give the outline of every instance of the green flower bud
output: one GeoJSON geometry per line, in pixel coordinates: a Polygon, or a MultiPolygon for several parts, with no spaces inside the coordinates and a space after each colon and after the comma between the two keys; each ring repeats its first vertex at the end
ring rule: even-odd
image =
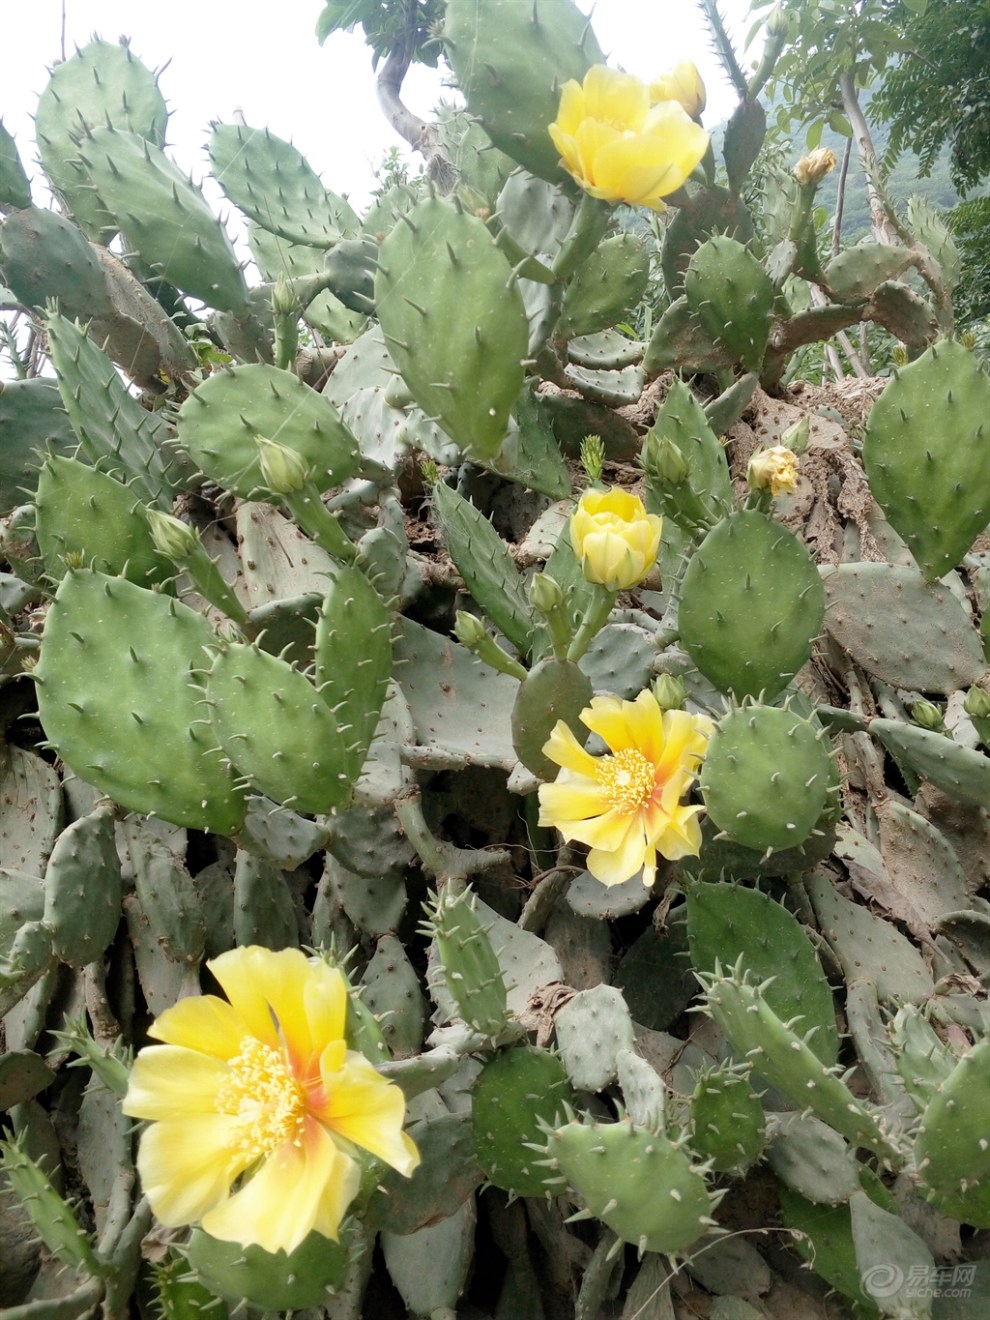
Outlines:
{"type": "Polygon", "coordinates": [[[968,690],[963,705],[965,712],[973,719],[990,719],[990,691],[974,686],[968,690]]]}
{"type": "Polygon", "coordinates": [[[649,476],[664,486],[677,488],[687,482],[690,472],[689,466],[679,447],[668,437],[651,430],[647,438],[643,451],[643,465],[649,476]]]}
{"type": "Polygon", "coordinates": [[[299,298],[294,289],[284,277],[280,276],[274,286],[272,293],[272,305],[274,314],[284,316],[298,316],[301,310],[299,298]]]}
{"type": "Polygon", "coordinates": [[[562,606],[564,599],[562,588],[554,578],[543,572],[534,576],[530,581],[528,594],[530,602],[537,611],[544,615],[548,615],[562,606]]]}
{"type": "Polygon", "coordinates": [[[604,447],[601,437],[595,434],[590,434],[581,441],[580,452],[580,458],[589,482],[593,484],[601,481],[605,454],[604,447]]]}
{"type": "Polygon", "coordinates": [[[810,436],[810,417],[806,414],[797,422],[785,429],[780,438],[781,446],[791,451],[794,455],[798,456],[806,452],[810,436]]]}
{"type": "Polygon", "coordinates": [[[478,617],[467,612],[458,610],[455,617],[454,632],[457,640],[470,649],[474,650],[483,644],[489,638],[483,623],[478,617]]]}
{"type": "Polygon", "coordinates": [[[683,708],[686,697],[686,687],[681,677],[666,673],[661,673],[653,685],[653,692],[656,700],[662,711],[677,710],[683,708]]]}
{"type": "Polygon", "coordinates": [[[943,711],[937,706],[930,702],[923,700],[912,704],[910,711],[912,720],[922,728],[931,731],[940,731],[944,726],[944,718],[943,711]]]}
{"type": "Polygon", "coordinates": [[[256,440],[259,447],[259,459],[262,472],[267,487],[274,495],[284,495],[303,490],[311,477],[311,470],[301,455],[276,441],[257,435],[256,440]]]}
{"type": "Polygon", "coordinates": [[[158,510],[149,508],[146,513],[154,545],[157,551],[173,561],[184,561],[194,554],[201,546],[200,540],[194,529],[176,517],[158,510]]]}

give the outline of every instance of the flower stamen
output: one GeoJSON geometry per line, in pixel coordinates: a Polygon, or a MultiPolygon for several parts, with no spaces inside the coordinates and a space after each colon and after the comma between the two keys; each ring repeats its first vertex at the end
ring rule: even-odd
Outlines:
{"type": "Polygon", "coordinates": [[[256,1039],[246,1038],[241,1042],[241,1052],[228,1061],[228,1076],[218,1089],[216,1104],[218,1111],[240,1117],[242,1125],[239,1147],[253,1158],[263,1158],[288,1141],[299,1146],[306,1112],[306,1103],[303,1089],[280,1052],[256,1039]]]}
{"type": "Polygon", "coordinates": [[[631,813],[648,803],[655,789],[656,768],[638,749],[627,748],[601,758],[596,769],[597,776],[604,789],[610,806],[624,813],[631,813]]]}

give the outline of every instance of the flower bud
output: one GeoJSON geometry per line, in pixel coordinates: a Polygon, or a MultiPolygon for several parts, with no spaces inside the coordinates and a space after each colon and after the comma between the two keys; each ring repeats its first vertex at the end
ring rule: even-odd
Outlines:
{"type": "Polygon", "coordinates": [[[201,542],[194,529],[174,516],[155,509],[149,508],[146,513],[155,549],[171,560],[180,562],[189,558],[201,547],[201,542]]]}
{"type": "Polygon", "coordinates": [[[604,446],[600,436],[593,433],[584,437],[580,446],[580,458],[589,482],[596,483],[601,480],[604,462],[604,446]]]}
{"type": "Polygon", "coordinates": [[[938,731],[944,728],[944,718],[943,711],[937,706],[925,700],[921,700],[912,705],[910,711],[912,720],[922,728],[931,731],[938,731]]]}
{"type": "Polygon", "coordinates": [[[285,316],[298,316],[301,310],[300,301],[296,291],[284,276],[279,276],[272,291],[272,306],[275,314],[285,316]]]}
{"type": "Polygon", "coordinates": [[[789,449],[796,457],[806,452],[810,437],[810,417],[806,414],[801,419],[785,429],[780,438],[782,447],[789,449]]]}
{"type": "Polygon", "coordinates": [[[824,176],[835,168],[837,161],[834,152],[828,148],[818,148],[801,159],[796,165],[793,172],[795,178],[802,187],[820,182],[824,176]]]}
{"type": "Polygon", "coordinates": [[[689,477],[689,466],[681,450],[668,436],[659,435],[654,431],[650,431],[643,449],[643,465],[649,475],[665,486],[676,487],[683,485],[689,477]]]}
{"type": "Polygon", "coordinates": [[[458,610],[455,615],[454,632],[457,639],[461,644],[473,650],[488,640],[488,633],[482,621],[476,616],[465,611],[458,610]]]}
{"type": "Polygon", "coordinates": [[[753,491],[768,490],[774,498],[784,492],[792,492],[797,482],[798,459],[790,449],[778,445],[755,452],[749,462],[747,469],[747,483],[753,491]]]}
{"type": "Polygon", "coordinates": [[[972,686],[967,693],[963,705],[965,712],[972,719],[990,719],[990,692],[982,688],[972,686]]]}
{"type": "Polygon", "coordinates": [[[562,606],[564,599],[563,591],[559,583],[552,577],[545,573],[539,573],[532,578],[529,585],[529,600],[535,610],[544,615],[548,615],[562,606]]]}
{"type": "Polygon", "coordinates": [[[705,108],[706,102],[706,89],[697,68],[692,62],[686,61],[677,64],[665,75],[650,85],[650,100],[652,105],[667,100],[677,101],[692,119],[697,119],[705,108]]]}
{"type": "Polygon", "coordinates": [[[301,455],[276,441],[260,435],[255,438],[259,448],[259,460],[264,481],[268,489],[275,495],[285,495],[304,489],[312,475],[309,465],[301,455]]]}
{"type": "Polygon", "coordinates": [[[686,698],[686,687],[681,677],[666,673],[661,673],[653,685],[653,692],[657,702],[662,711],[682,709],[686,698]]]}
{"type": "Polygon", "coordinates": [[[640,497],[614,487],[607,491],[587,490],[582,496],[570,524],[571,543],[586,579],[614,591],[628,589],[640,583],[656,562],[662,531],[662,518],[647,513],[640,497]]]}

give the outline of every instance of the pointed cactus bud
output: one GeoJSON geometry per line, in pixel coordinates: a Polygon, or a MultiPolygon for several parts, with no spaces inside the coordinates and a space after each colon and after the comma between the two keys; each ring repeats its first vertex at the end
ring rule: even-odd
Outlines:
{"type": "Polygon", "coordinates": [[[666,673],[662,673],[653,684],[653,692],[661,711],[679,710],[683,708],[686,697],[686,687],[681,677],[666,673]]]}
{"type": "Polygon", "coordinates": [[[457,611],[455,616],[454,631],[458,641],[474,654],[477,658],[504,673],[521,681],[527,677],[527,670],[516,660],[505,652],[487,631],[482,621],[476,616],[464,611],[457,611]]]}
{"type": "Polygon", "coordinates": [[[780,437],[782,447],[789,449],[796,457],[804,454],[807,450],[810,437],[810,417],[806,415],[784,430],[780,437]]]}
{"type": "Polygon", "coordinates": [[[642,462],[647,474],[666,487],[679,487],[687,481],[689,476],[689,466],[680,449],[668,436],[659,435],[654,431],[650,431],[643,450],[642,462]]]}
{"type": "Polygon", "coordinates": [[[472,650],[476,650],[489,638],[483,623],[478,617],[465,611],[456,611],[454,627],[455,636],[460,643],[472,650]]]}
{"type": "Polygon", "coordinates": [[[544,615],[550,615],[563,605],[564,597],[562,589],[558,582],[552,577],[545,573],[539,573],[533,577],[529,585],[529,599],[535,610],[544,615]]]}
{"type": "Polygon", "coordinates": [[[801,186],[817,185],[825,176],[835,168],[837,162],[835,154],[828,148],[818,148],[799,160],[794,169],[794,177],[801,186]]]}
{"type": "Polygon", "coordinates": [[[779,445],[757,451],[750,460],[747,469],[747,482],[750,488],[755,491],[769,490],[772,497],[776,498],[781,493],[793,491],[797,480],[798,459],[791,450],[779,445]]]}
{"type": "Polygon", "coordinates": [[[156,550],[171,560],[181,562],[195,554],[201,546],[200,540],[194,529],[176,517],[153,508],[149,508],[146,513],[154,544],[156,550]]]}
{"type": "Polygon", "coordinates": [[[286,495],[303,490],[312,475],[311,469],[301,455],[283,445],[258,434],[256,439],[259,449],[259,460],[263,476],[268,489],[275,495],[286,495]]]}
{"type": "Polygon", "coordinates": [[[600,482],[602,478],[604,459],[604,446],[600,436],[593,434],[589,434],[581,441],[580,450],[580,458],[589,482],[593,484],[600,482]]]}
{"type": "Polygon", "coordinates": [[[944,715],[942,710],[936,705],[926,700],[921,700],[912,704],[910,712],[913,721],[922,728],[935,732],[941,731],[944,727],[944,715]]]}
{"type": "Polygon", "coordinates": [[[274,286],[272,293],[272,305],[274,313],[278,316],[298,316],[301,310],[300,300],[292,286],[284,277],[280,276],[274,286]]]}
{"type": "Polygon", "coordinates": [[[964,701],[964,709],[971,721],[981,742],[990,749],[990,691],[975,686],[970,688],[964,701]]]}

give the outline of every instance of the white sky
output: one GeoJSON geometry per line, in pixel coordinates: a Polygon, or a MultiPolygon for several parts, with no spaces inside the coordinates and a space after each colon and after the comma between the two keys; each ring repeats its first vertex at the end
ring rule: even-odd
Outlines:
{"type": "MultiPolygon", "coordinates": [[[[65,0],[67,54],[95,33],[109,40],[130,35],[133,52],[153,69],[167,65],[159,81],[171,111],[167,145],[175,161],[199,180],[208,169],[204,150],[212,119],[231,123],[238,108],[250,127],[269,127],[276,135],[292,140],[331,189],[348,195],[360,212],[373,184],[373,169],[390,145],[405,146],[383,119],[376,102],[370,52],[357,34],[336,33],[320,48],[314,34],[322,0],[257,0],[257,4],[203,0],[169,0],[163,5],[140,0],[65,0]]],[[[729,114],[736,98],[724,82],[694,0],[597,0],[592,23],[610,62],[646,80],[654,80],[679,60],[694,60],[708,88],[707,126],[713,126],[729,114]]],[[[61,56],[62,0],[0,0],[0,117],[14,137],[30,174],[35,158],[31,115],[47,79],[47,67],[61,56]]],[[[443,91],[441,72],[414,67],[406,81],[403,94],[411,109],[426,118],[443,91]]],[[[751,65],[755,53],[741,51],[748,26],[748,0],[721,0],[744,67],[751,65]]],[[[591,10],[591,0],[577,0],[582,10],[591,10]]]]}

